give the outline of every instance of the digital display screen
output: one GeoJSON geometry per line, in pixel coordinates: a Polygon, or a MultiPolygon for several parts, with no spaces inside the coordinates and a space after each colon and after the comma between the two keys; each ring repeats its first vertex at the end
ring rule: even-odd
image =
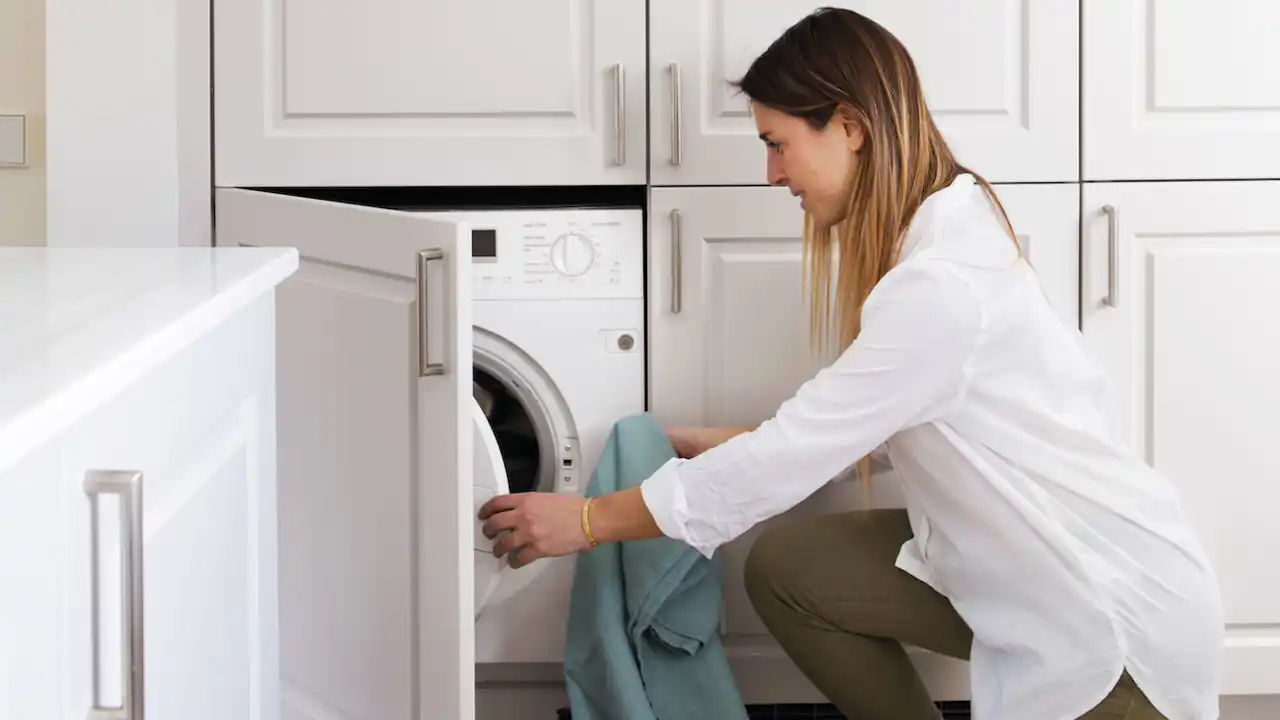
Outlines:
{"type": "Polygon", "coordinates": [[[472,230],[472,258],[491,259],[496,258],[496,230],[489,228],[472,230]]]}

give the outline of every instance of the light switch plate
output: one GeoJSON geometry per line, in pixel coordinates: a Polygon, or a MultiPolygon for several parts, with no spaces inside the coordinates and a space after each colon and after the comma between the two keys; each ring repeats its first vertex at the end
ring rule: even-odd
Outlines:
{"type": "Polygon", "coordinates": [[[0,167],[22,167],[26,165],[25,130],[26,115],[0,114],[0,167]]]}

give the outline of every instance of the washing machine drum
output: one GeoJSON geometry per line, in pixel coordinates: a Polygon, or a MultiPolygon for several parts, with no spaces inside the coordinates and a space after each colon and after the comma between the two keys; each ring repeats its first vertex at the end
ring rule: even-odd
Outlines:
{"type": "MultiPolygon", "coordinates": [[[[498,443],[485,411],[483,397],[473,397],[473,475],[475,508],[477,512],[484,503],[496,496],[508,494],[509,490],[508,478],[498,443]]],[[[496,558],[491,551],[496,540],[489,540],[483,533],[483,523],[477,520],[475,524],[474,548],[475,552],[474,595],[475,613],[477,617],[497,588],[503,570],[507,564],[505,558],[496,558]]]]}

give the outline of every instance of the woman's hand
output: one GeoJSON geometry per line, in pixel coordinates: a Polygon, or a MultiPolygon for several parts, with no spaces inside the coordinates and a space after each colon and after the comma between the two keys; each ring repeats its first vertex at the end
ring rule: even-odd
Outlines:
{"type": "Polygon", "coordinates": [[[687,459],[692,458],[722,443],[739,434],[749,431],[753,428],[743,427],[717,428],[669,428],[666,432],[678,457],[687,459]]]}
{"type": "MultiPolygon", "coordinates": [[[[493,554],[499,558],[511,552],[510,565],[518,569],[540,558],[566,555],[590,549],[592,545],[582,524],[582,509],[587,500],[575,494],[530,492],[497,496],[486,503],[478,513],[486,537],[490,539],[506,533],[494,546],[493,554]]],[[[639,486],[593,498],[587,521],[597,544],[659,538],[662,534],[645,504],[639,486]]]]}
{"type": "Polygon", "coordinates": [[[479,509],[478,518],[484,522],[483,531],[486,537],[492,540],[500,534],[506,534],[495,543],[492,553],[499,558],[514,551],[510,559],[511,568],[519,568],[541,558],[566,555],[588,549],[592,547],[582,527],[581,514],[585,499],[573,494],[531,492],[496,496],[479,509]]]}

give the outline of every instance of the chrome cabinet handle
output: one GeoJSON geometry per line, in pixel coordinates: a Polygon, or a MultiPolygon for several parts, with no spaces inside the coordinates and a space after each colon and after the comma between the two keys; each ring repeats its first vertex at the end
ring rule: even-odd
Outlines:
{"type": "Polygon", "coordinates": [[[1104,302],[1108,307],[1118,307],[1119,278],[1118,273],[1118,236],[1119,232],[1118,209],[1111,205],[1104,205],[1102,209],[1108,217],[1108,291],[1104,302]]]}
{"type": "Polygon", "coordinates": [[[682,307],[682,229],[680,212],[677,208],[670,211],[671,253],[671,289],[670,308],[672,314],[680,314],[682,307]]]}
{"type": "Polygon", "coordinates": [[[429,359],[428,320],[428,284],[426,278],[430,261],[443,259],[444,255],[442,248],[432,248],[419,251],[417,257],[416,283],[418,323],[418,376],[422,377],[445,374],[445,367],[443,363],[432,363],[429,359]]]}
{"type": "Polygon", "coordinates": [[[615,150],[614,165],[621,166],[626,164],[626,102],[625,71],[622,63],[617,63],[613,70],[615,98],[614,106],[615,124],[615,150]]]}
{"type": "Polygon", "coordinates": [[[678,63],[671,63],[668,68],[670,75],[671,104],[672,108],[671,117],[672,124],[671,131],[671,153],[670,164],[675,167],[679,167],[682,162],[682,99],[680,67],[678,63]]]}
{"type": "Polygon", "coordinates": [[[97,509],[99,496],[113,494],[120,496],[120,539],[122,631],[121,654],[121,705],[117,707],[103,707],[96,702],[101,682],[97,648],[99,643],[95,629],[93,671],[94,703],[87,715],[87,720],[144,720],[145,708],[144,677],[144,631],[143,504],[143,474],[138,471],[87,471],[84,480],[84,490],[90,499],[94,529],[91,534],[93,579],[92,605],[96,628],[99,606],[97,509]]]}

